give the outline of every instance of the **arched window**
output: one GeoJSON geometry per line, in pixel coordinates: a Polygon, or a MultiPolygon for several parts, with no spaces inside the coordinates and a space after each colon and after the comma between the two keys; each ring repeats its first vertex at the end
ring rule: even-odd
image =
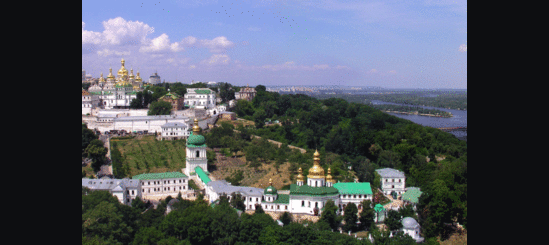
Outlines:
{"type": "Polygon", "coordinates": [[[198,159],[199,155],[199,151],[196,151],[196,156],[198,159]]]}

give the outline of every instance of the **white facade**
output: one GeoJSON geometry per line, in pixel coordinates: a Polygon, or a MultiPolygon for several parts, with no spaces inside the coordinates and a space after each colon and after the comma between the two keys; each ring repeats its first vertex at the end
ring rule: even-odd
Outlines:
{"type": "Polygon", "coordinates": [[[187,92],[184,96],[184,101],[185,105],[196,108],[201,109],[209,109],[215,107],[216,103],[216,96],[215,92],[210,89],[206,88],[189,88],[188,87],[187,92]]]}
{"type": "Polygon", "coordinates": [[[82,96],[82,115],[91,114],[91,111],[99,106],[99,96],[93,94],[85,93],[82,96]]]}
{"type": "Polygon", "coordinates": [[[142,192],[144,198],[148,198],[153,196],[164,195],[168,195],[177,196],[179,192],[184,192],[189,191],[188,182],[188,177],[181,178],[173,178],[159,179],[141,180],[142,192]]]}
{"type": "Polygon", "coordinates": [[[381,184],[381,188],[384,194],[389,195],[394,190],[399,196],[406,191],[405,184],[405,174],[401,171],[389,168],[385,168],[383,169],[377,169],[376,172],[380,175],[381,179],[380,178],[381,184]]]}
{"type": "Polygon", "coordinates": [[[127,205],[131,205],[132,201],[137,197],[142,197],[141,188],[141,182],[131,179],[111,179],[107,178],[103,179],[94,179],[82,178],[82,186],[89,188],[91,190],[104,190],[108,191],[114,195],[121,203],[127,205]]]}
{"type": "Polygon", "coordinates": [[[188,130],[188,124],[186,123],[167,123],[161,126],[161,139],[163,140],[168,139],[177,139],[186,138],[191,134],[188,130]]]}
{"type": "Polygon", "coordinates": [[[360,206],[362,201],[367,200],[373,201],[372,200],[372,195],[364,194],[357,194],[359,195],[353,194],[340,194],[339,197],[342,208],[349,204],[350,203],[354,203],[357,207],[361,208],[360,206]]]}
{"type": "Polygon", "coordinates": [[[149,84],[157,84],[161,83],[160,75],[159,77],[158,75],[155,71],[155,73],[149,77],[149,84]]]}
{"type": "Polygon", "coordinates": [[[188,117],[175,116],[169,115],[159,115],[157,116],[144,116],[122,117],[118,117],[113,119],[114,124],[112,129],[119,130],[123,129],[129,132],[138,131],[148,130],[150,132],[161,132],[162,128],[161,127],[167,123],[177,123],[186,124],[189,119],[188,117]]]}
{"type": "Polygon", "coordinates": [[[325,204],[329,199],[333,200],[336,206],[339,206],[340,202],[338,195],[328,196],[317,197],[313,196],[299,195],[290,195],[290,213],[314,214],[314,207],[318,207],[319,210],[323,208],[325,204]]]}

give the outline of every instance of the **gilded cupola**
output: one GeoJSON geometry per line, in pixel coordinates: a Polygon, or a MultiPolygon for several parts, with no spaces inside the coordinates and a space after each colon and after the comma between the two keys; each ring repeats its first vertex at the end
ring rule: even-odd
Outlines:
{"type": "Polygon", "coordinates": [[[304,179],[304,176],[302,174],[302,168],[299,168],[298,171],[297,181],[302,181],[303,183],[304,179]]]}
{"type": "Polygon", "coordinates": [[[112,66],[109,70],[109,75],[108,73],[107,79],[114,79],[114,77],[112,73],[112,66]]]}
{"type": "Polygon", "coordinates": [[[324,170],[320,165],[320,155],[317,150],[316,152],[315,150],[313,161],[314,159],[314,165],[311,169],[310,167],[309,173],[307,177],[310,178],[324,178],[324,170]]]}
{"type": "Polygon", "coordinates": [[[131,71],[129,77],[129,79],[135,79],[135,76],[133,74],[133,69],[129,70],[131,71]]]}
{"type": "Polygon", "coordinates": [[[122,77],[126,76],[127,78],[128,72],[125,68],[125,61],[122,57],[121,63],[121,67],[119,71],[118,72],[118,77],[122,77]]]}
{"type": "Polygon", "coordinates": [[[105,79],[103,77],[103,73],[101,73],[99,81],[100,82],[104,83],[105,81],[105,79]]]}
{"type": "Polygon", "coordinates": [[[326,181],[328,182],[335,183],[335,181],[332,176],[331,173],[331,168],[328,168],[328,175],[326,177],[326,181]]]}
{"type": "Polygon", "coordinates": [[[196,117],[194,120],[193,133],[195,135],[200,135],[201,131],[201,129],[198,125],[198,121],[196,117]]]}
{"type": "Polygon", "coordinates": [[[139,82],[142,81],[142,77],[141,79],[140,74],[138,70],[135,80],[139,82]]]}

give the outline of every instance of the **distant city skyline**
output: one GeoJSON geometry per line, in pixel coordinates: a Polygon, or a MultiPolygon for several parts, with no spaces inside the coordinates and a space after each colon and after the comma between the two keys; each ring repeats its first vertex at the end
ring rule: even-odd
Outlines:
{"type": "Polygon", "coordinates": [[[385,1],[286,0],[278,1],[256,0],[224,1],[218,0],[166,1],[86,1],[82,1],[82,68],[96,79],[102,72],[105,78],[111,66],[114,74],[119,70],[122,57],[126,62],[126,69],[132,70],[146,80],[157,71],[163,81],[189,83],[193,80],[205,82],[227,82],[234,85],[295,86],[365,86],[400,89],[422,88],[427,89],[467,89],[467,1],[436,0],[414,1],[385,1]]]}

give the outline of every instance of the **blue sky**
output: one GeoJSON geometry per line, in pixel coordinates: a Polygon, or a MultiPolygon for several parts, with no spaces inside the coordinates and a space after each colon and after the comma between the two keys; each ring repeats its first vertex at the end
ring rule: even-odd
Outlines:
{"type": "Polygon", "coordinates": [[[127,70],[131,68],[145,80],[156,71],[166,81],[175,82],[207,81],[226,82],[236,85],[325,85],[348,86],[379,86],[389,88],[467,88],[467,2],[447,0],[380,1],[354,0],[337,1],[333,0],[235,0],[147,1],[143,0],[125,1],[84,0],[82,4],[82,68],[96,78],[102,73],[106,77],[111,66],[114,74],[119,69],[121,57],[125,59],[127,70]]]}

